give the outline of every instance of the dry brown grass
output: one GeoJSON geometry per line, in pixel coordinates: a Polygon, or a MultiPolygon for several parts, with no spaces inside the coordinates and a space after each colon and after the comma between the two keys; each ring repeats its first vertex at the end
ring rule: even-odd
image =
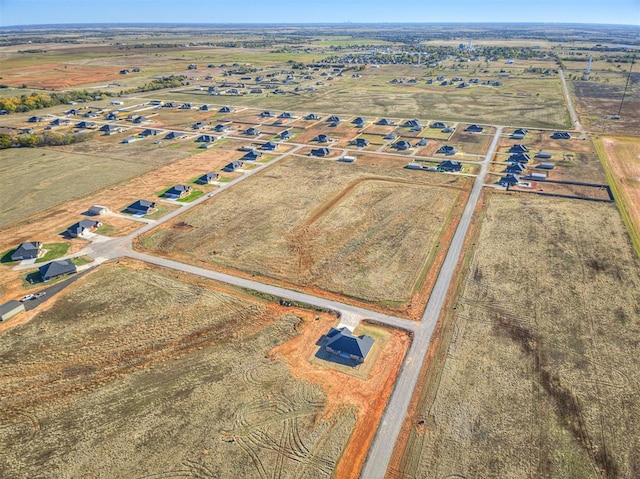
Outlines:
{"type": "Polygon", "coordinates": [[[268,352],[298,335],[304,324],[332,323],[332,316],[315,322],[312,313],[298,310],[284,311],[277,306],[210,282],[147,267],[131,262],[102,266],[74,285],[73,289],[30,322],[4,332],[0,349],[2,409],[0,413],[0,446],[3,452],[0,476],[15,478],[49,477],[70,478],[81,477],[130,478],[178,476],[219,477],[330,477],[356,424],[355,407],[333,398],[330,403],[320,386],[292,377],[284,358],[277,359],[268,352]]]}
{"type": "Polygon", "coordinates": [[[435,251],[441,234],[451,221],[451,211],[460,195],[461,188],[443,187],[450,183],[461,185],[465,182],[448,176],[418,174],[397,168],[375,168],[307,158],[286,160],[180,217],[190,228],[174,228],[172,222],[152,232],[140,242],[147,249],[189,262],[239,270],[305,287],[317,288],[371,302],[406,302],[421,282],[421,275],[435,251]]]}
{"type": "Polygon", "coordinates": [[[468,258],[468,276],[462,286],[454,317],[446,320],[444,340],[429,371],[429,378],[411,422],[411,436],[399,467],[389,477],[483,477],[636,478],[640,472],[640,446],[634,425],[640,421],[638,346],[640,331],[640,266],[614,205],[519,195],[492,194],[473,256],[468,258]]]}

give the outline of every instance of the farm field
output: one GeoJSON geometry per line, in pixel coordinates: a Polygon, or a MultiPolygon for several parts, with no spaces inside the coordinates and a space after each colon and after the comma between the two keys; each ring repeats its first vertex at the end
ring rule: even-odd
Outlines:
{"type": "Polygon", "coordinates": [[[458,221],[454,206],[460,205],[468,179],[444,175],[427,175],[396,168],[375,168],[307,158],[286,160],[189,212],[149,233],[140,240],[139,247],[183,261],[218,268],[228,268],[319,291],[323,290],[370,303],[399,306],[406,303],[420,290],[426,274],[433,275],[438,269],[431,262],[438,249],[443,234],[458,221]]]}
{"type": "Polygon", "coordinates": [[[638,351],[640,288],[640,263],[631,249],[628,236],[614,205],[516,194],[489,194],[483,220],[474,242],[476,249],[468,252],[458,297],[452,300],[452,309],[443,324],[424,387],[405,426],[406,448],[397,458],[388,477],[482,477],[633,478],[640,469],[640,453],[634,425],[640,421],[638,351]]]}
{"type": "Polygon", "coordinates": [[[409,340],[402,334],[371,326],[364,328],[377,338],[377,360],[366,379],[300,360],[336,320],[334,316],[295,308],[286,308],[220,284],[154,268],[131,261],[106,264],[80,280],[52,305],[25,323],[4,332],[0,355],[4,379],[0,383],[3,406],[0,416],[0,445],[4,452],[0,473],[4,477],[160,477],[185,475],[231,477],[331,477],[351,437],[365,439],[375,431],[375,425],[362,422],[380,415],[409,340]]]}

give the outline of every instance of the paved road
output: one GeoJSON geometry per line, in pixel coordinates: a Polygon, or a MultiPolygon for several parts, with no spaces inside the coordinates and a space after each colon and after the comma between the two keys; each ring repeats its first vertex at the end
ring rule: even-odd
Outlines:
{"type": "Polygon", "coordinates": [[[431,341],[432,335],[445,302],[472,218],[482,189],[489,165],[496,149],[502,130],[501,126],[496,132],[486,155],[451,243],[423,315],[422,320],[407,355],[378,430],[361,474],[363,479],[384,479],[396,442],[405,419],[412,396],[420,375],[420,371],[431,341]]]}
{"type": "Polygon", "coordinates": [[[560,67],[559,74],[562,84],[565,98],[570,115],[573,126],[574,125],[575,129],[579,131],[583,134],[585,134],[585,131],[579,120],[578,116],[575,110],[568,88],[566,80],[563,71],[560,67]]]}

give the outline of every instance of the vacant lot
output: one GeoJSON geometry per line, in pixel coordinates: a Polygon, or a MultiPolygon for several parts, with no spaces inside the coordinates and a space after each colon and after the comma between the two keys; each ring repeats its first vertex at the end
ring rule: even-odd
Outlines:
{"type": "Polygon", "coordinates": [[[125,477],[130,478],[180,476],[209,477],[331,477],[362,413],[367,420],[380,416],[395,377],[384,368],[390,363],[396,371],[408,341],[395,333],[378,333],[388,337],[376,346],[384,349],[369,379],[361,379],[300,360],[299,351],[307,351],[336,319],[293,308],[287,310],[242,292],[226,289],[218,284],[143,266],[133,261],[103,266],[74,285],[72,290],[29,322],[4,332],[0,349],[2,409],[0,415],[1,476],[16,478],[51,477],[125,477]],[[300,338],[307,340],[292,348],[287,342],[300,338]],[[387,355],[387,343],[395,356],[387,355]]]}
{"type": "Polygon", "coordinates": [[[393,168],[374,168],[306,158],[285,160],[267,171],[259,174],[146,236],[141,243],[144,248],[188,262],[238,270],[309,288],[316,288],[370,302],[387,303],[405,303],[420,285],[430,259],[437,249],[439,239],[446,227],[452,223],[452,210],[462,191],[463,179],[434,175],[416,175],[409,171],[393,168]],[[448,183],[456,184],[457,188],[443,187],[448,183]]]}
{"type": "Polygon", "coordinates": [[[640,471],[640,451],[635,424],[640,422],[640,377],[638,336],[640,332],[640,265],[629,244],[628,236],[614,205],[528,196],[496,194],[489,196],[489,205],[477,240],[477,250],[467,258],[467,274],[452,317],[448,317],[417,409],[407,426],[411,436],[403,456],[390,477],[478,477],[635,478],[640,471]]]}

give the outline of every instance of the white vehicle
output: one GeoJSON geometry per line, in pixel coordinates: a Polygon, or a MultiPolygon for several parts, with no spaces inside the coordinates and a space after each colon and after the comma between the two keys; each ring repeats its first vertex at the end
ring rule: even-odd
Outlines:
{"type": "Polygon", "coordinates": [[[29,301],[35,299],[35,295],[33,294],[29,294],[20,299],[21,302],[24,302],[29,301]]]}

